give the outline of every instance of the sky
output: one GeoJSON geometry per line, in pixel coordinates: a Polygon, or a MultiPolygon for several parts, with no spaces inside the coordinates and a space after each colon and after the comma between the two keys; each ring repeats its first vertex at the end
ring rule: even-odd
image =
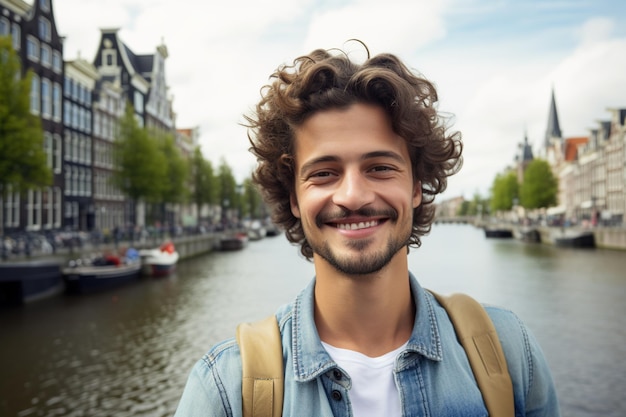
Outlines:
{"type": "Polygon", "coordinates": [[[526,136],[537,155],[545,138],[551,93],[554,89],[563,137],[587,136],[589,129],[610,118],[609,108],[626,108],[626,2],[621,0],[359,0],[231,0],[226,2],[187,0],[52,0],[58,34],[65,36],[64,59],[71,60],[80,57],[93,62],[103,28],[119,28],[120,39],[137,55],[153,54],[162,42],[167,46],[166,77],[179,128],[199,127],[199,143],[206,158],[217,166],[224,158],[240,181],[249,176],[256,163],[249,149],[243,114],[250,114],[273,70],[317,48],[343,48],[358,60],[363,50],[347,40],[356,38],[366,43],[372,55],[385,52],[396,54],[411,68],[433,82],[439,91],[438,109],[447,119],[451,129],[461,131],[464,144],[463,170],[449,179],[448,188],[441,198],[487,196],[496,175],[512,165],[520,144],[526,136]]]}

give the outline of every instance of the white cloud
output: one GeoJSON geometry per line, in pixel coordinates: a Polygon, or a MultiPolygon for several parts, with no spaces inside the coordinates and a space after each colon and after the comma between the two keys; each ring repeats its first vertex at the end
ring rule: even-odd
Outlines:
{"type": "MultiPolygon", "coordinates": [[[[526,131],[534,151],[543,144],[547,124],[551,90],[554,86],[562,132],[565,137],[588,135],[588,128],[596,126],[599,119],[606,120],[609,116],[606,109],[610,107],[626,107],[626,97],[623,93],[626,89],[626,60],[626,38],[611,38],[612,21],[604,19],[591,19],[580,27],[580,44],[554,62],[550,59],[524,54],[511,61],[500,61],[497,56],[483,62],[467,61],[465,67],[466,71],[477,74],[475,87],[465,92],[469,94],[455,111],[458,118],[457,127],[463,132],[465,145],[465,163],[462,172],[451,179],[448,196],[463,194],[469,198],[476,190],[486,195],[496,174],[510,166],[526,131]],[[489,77],[482,77],[479,73],[487,67],[491,68],[489,77]]],[[[454,83],[453,76],[446,81],[454,83]]],[[[467,77],[460,76],[461,80],[467,81],[467,77]]]]}
{"type": "MultiPolygon", "coordinates": [[[[510,163],[526,130],[531,144],[540,145],[546,128],[551,86],[555,87],[562,129],[567,136],[585,134],[598,118],[607,118],[606,107],[625,107],[626,38],[613,35],[618,26],[615,19],[591,17],[576,27],[548,25],[530,33],[511,34],[508,27],[495,19],[490,33],[503,34],[479,41],[468,42],[462,29],[472,29],[471,25],[463,27],[466,18],[474,25],[483,16],[499,12],[493,3],[458,1],[402,1],[354,0],[318,2],[312,0],[272,1],[239,0],[219,3],[190,0],[111,0],[53,0],[59,33],[66,36],[65,59],[74,59],[80,49],[83,58],[92,60],[100,39],[100,27],[119,27],[122,40],[137,54],[152,54],[163,39],[171,55],[166,63],[166,73],[180,127],[200,126],[202,148],[209,159],[217,163],[224,156],[240,179],[249,173],[255,161],[249,153],[245,129],[238,124],[259,99],[259,90],[276,67],[316,48],[344,47],[360,50],[345,41],[357,37],[367,44],[372,54],[392,51],[435,83],[439,91],[440,109],[456,115],[456,126],[465,137],[465,165],[461,173],[451,179],[447,197],[463,193],[469,197],[476,190],[486,193],[497,173],[510,163]],[[550,38],[562,40],[547,45],[550,38]],[[568,49],[573,39],[578,44],[568,49]]],[[[478,36],[486,28],[475,26],[473,35],[478,36]]],[[[550,10],[535,15],[539,23],[550,10]]]]}
{"type": "Polygon", "coordinates": [[[366,43],[373,54],[392,50],[399,55],[407,55],[412,53],[420,47],[440,38],[445,35],[445,27],[442,17],[443,1],[418,1],[414,2],[400,1],[371,1],[365,0],[352,2],[343,7],[316,12],[312,17],[307,37],[304,43],[307,49],[324,48],[331,48],[342,46],[347,39],[358,39],[366,43]]]}

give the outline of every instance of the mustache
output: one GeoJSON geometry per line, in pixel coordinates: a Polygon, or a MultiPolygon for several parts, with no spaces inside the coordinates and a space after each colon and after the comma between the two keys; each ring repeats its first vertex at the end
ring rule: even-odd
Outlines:
{"type": "Polygon", "coordinates": [[[384,217],[388,218],[392,221],[396,221],[398,217],[398,213],[394,208],[382,209],[364,208],[356,210],[348,210],[343,208],[339,208],[335,210],[318,214],[315,221],[317,226],[320,227],[324,224],[334,222],[345,219],[352,216],[367,217],[384,217]]]}

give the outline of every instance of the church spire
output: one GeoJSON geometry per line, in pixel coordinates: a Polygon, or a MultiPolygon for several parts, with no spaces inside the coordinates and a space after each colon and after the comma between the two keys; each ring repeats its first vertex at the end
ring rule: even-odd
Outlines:
{"type": "Polygon", "coordinates": [[[562,133],[560,127],[556,105],[555,95],[553,86],[551,96],[551,100],[549,112],[548,121],[545,140],[545,145],[547,149],[551,144],[551,139],[554,138],[562,139],[562,133]]]}

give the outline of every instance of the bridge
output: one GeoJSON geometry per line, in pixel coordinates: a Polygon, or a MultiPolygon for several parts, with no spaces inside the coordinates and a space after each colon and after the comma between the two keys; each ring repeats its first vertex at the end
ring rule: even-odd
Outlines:
{"type": "Polygon", "coordinates": [[[475,216],[454,216],[450,217],[442,216],[436,216],[434,222],[436,224],[468,224],[475,225],[481,223],[480,219],[475,216]]]}

